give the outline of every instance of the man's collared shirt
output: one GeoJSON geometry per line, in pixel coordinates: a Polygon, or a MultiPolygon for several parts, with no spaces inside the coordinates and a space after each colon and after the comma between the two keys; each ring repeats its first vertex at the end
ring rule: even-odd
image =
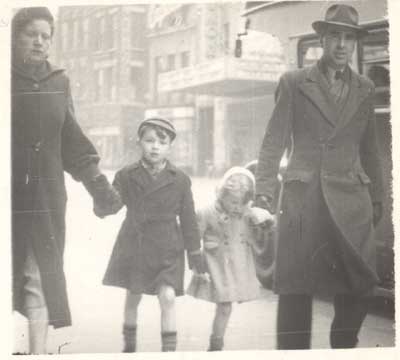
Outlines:
{"type": "Polygon", "coordinates": [[[349,87],[351,72],[349,66],[346,66],[342,71],[338,71],[328,66],[322,58],[318,63],[320,71],[323,75],[326,82],[327,87],[334,101],[337,105],[341,111],[346,103],[349,93],[350,87],[349,87]]]}

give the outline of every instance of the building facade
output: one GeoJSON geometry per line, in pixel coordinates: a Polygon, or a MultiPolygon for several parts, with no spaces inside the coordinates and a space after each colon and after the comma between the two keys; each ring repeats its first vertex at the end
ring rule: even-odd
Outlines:
{"type": "Polygon", "coordinates": [[[143,119],[147,93],[147,68],[146,27],[147,5],[126,5],[124,6],[68,6],[59,8],[57,30],[55,34],[56,49],[55,58],[57,64],[66,69],[71,81],[71,87],[77,119],[84,130],[94,143],[101,156],[101,166],[107,168],[120,167],[133,159],[136,154],[134,143],[136,136],[135,132],[139,121],[143,119]]]}
{"type": "MultiPolygon", "coordinates": [[[[269,98],[265,99],[265,94],[270,95],[283,68],[275,45],[271,51],[250,51],[251,47],[244,48],[241,60],[235,57],[235,46],[238,33],[244,30],[241,18],[243,3],[229,3],[216,2],[173,5],[150,5],[148,38],[149,46],[149,84],[151,104],[146,113],[150,115],[163,115],[169,117],[178,129],[178,138],[175,146],[174,159],[177,164],[193,174],[202,175],[221,173],[232,165],[243,165],[257,156],[261,139],[257,134],[264,130],[265,123],[271,103],[269,98]]],[[[260,39],[253,40],[253,48],[260,39]]]]}

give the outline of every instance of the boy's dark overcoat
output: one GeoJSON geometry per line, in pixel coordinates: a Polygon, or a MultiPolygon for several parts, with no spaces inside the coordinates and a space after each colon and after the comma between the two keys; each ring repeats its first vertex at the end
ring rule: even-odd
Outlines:
{"type": "Polygon", "coordinates": [[[279,229],[276,259],[275,288],[278,293],[319,293],[364,292],[370,290],[378,280],[375,269],[375,251],[372,203],[382,201],[382,174],[376,136],[373,100],[374,90],[372,82],[351,70],[349,95],[342,112],[338,110],[330,95],[318,65],[308,68],[286,73],[281,77],[276,96],[276,105],[266,131],[260,154],[257,172],[257,194],[263,194],[273,198],[279,163],[287,144],[291,143],[291,155],[287,169],[283,177],[283,186],[279,216],[279,229]]]}
{"type": "Polygon", "coordinates": [[[120,194],[122,201],[127,207],[126,216],[119,232],[103,282],[106,285],[116,286],[126,288],[135,293],[157,294],[160,285],[168,285],[174,287],[177,295],[183,295],[184,257],[184,250],[192,251],[200,249],[200,238],[195,213],[190,180],[188,176],[168,162],[165,168],[155,180],[141,164],[137,162],[122,169],[116,174],[113,184],[120,194]]]}
{"type": "Polygon", "coordinates": [[[33,77],[17,67],[12,69],[12,110],[11,114],[12,146],[12,219],[13,281],[13,303],[16,310],[24,313],[22,289],[24,285],[23,271],[26,252],[26,242],[31,242],[38,264],[41,276],[43,289],[49,313],[50,324],[57,328],[71,324],[63,265],[65,234],[66,191],[64,181],[64,171],[69,172],[75,179],[85,181],[96,171],[99,158],[93,146],[81,130],[75,118],[68,79],[62,69],[54,69],[49,63],[45,63],[39,76],[33,77]]]}

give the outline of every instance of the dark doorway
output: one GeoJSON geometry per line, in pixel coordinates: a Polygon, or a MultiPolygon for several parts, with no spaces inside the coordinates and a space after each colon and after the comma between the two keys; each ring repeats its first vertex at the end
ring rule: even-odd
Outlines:
{"type": "Polygon", "coordinates": [[[205,175],[209,172],[209,168],[213,166],[214,154],[214,109],[213,107],[204,107],[199,109],[198,128],[198,171],[199,175],[205,175]]]}

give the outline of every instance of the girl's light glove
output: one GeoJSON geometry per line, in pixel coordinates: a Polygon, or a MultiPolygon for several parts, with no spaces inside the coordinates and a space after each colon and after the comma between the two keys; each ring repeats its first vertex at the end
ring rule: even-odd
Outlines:
{"type": "Polygon", "coordinates": [[[276,221],[276,216],[272,214],[267,210],[259,207],[250,207],[248,210],[248,214],[249,218],[254,225],[262,225],[260,224],[272,226],[275,225],[276,221]]]}

